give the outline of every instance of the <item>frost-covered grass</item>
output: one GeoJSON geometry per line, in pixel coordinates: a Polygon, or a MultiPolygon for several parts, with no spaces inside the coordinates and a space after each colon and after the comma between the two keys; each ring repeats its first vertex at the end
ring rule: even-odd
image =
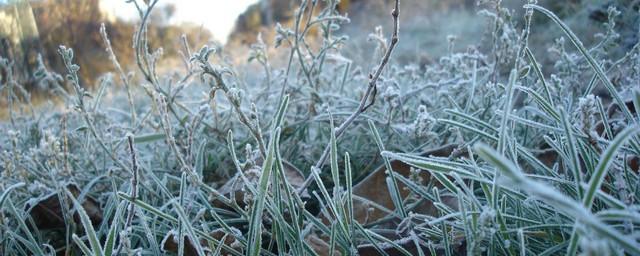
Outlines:
{"type": "MultiPolygon", "coordinates": [[[[47,87],[64,101],[62,111],[30,111],[28,93],[8,75],[0,90],[8,99],[10,118],[1,125],[0,146],[0,255],[86,254],[97,255],[128,254],[154,255],[163,254],[299,255],[364,254],[367,247],[378,253],[432,255],[484,254],[531,255],[581,254],[590,255],[640,255],[640,229],[638,159],[640,155],[640,60],[637,46],[617,60],[608,54],[619,42],[615,29],[616,11],[611,8],[601,43],[589,48],[561,20],[540,5],[525,5],[525,17],[513,17],[510,11],[499,6],[482,11],[489,24],[487,51],[450,52],[429,66],[400,65],[393,61],[394,46],[403,40],[401,25],[398,42],[395,31],[372,30],[371,39],[378,47],[370,63],[357,63],[343,56],[347,37],[339,34],[339,27],[349,19],[334,10],[335,1],[303,1],[296,14],[293,28],[278,26],[275,46],[289,58],[282,67],[272,66],[267,54],[272,46],[260,41],[251,48],[250,61],[256,61],[262,69],[239,71],[225,62],[222,54],[207,45],[194,52],[185,37],[181,44],[185,65],[162,77],[154,71],[163,51],[148,48],[144,23],[133,38],[138,65],[134,77],[122,69],[110,48],[106,31],[101,31],[116,74],[105,77],[96,92],[83,90],[72,50],[61,46],[59,52],[68,71],[64,78],[43,68],[37,74],[42,87],[47,87]],[[390,169],[398,161],[411,165],[413,174],[427,174],[428,180],[386,171],[386,182],[376,189],[389,190],[393,204],[386,218],[365,224],[357,221],[354,200],[375,202],[379,199],[357,197],[354,185],[380,165],[390,169]],[[565,36],[555,41],[547,56],[534,56],[529,39],[537,34],[530,22],[535,14],[550,20],[565,36]],[[46,220],[31,218],[44,198],[57,198],[60,216],[48,211],[46,220]],[[222,193],[224,183],[233,175],[241,182],[239,193],[222,193]],[[421,153],[445,145],[454,145],[448,157],[427,156],[421,153]],[[307,181],[288,179],[292,164],[302,170],[307,181]],[[554,60],[556,64],[545,73],[536,59],[554,60]],[[432,202],[432,215],[416,210],[422,201],[432,202]],[[242,73],[260,73],[264,79],[246,80],[242,73]],[[61,226],[45,229],[58,216],[61,226]],[[401,197],[402,188],[408,190],[409,197],[401,197]]],[[[137,6],[145,22],[156,1],[137,6]]],[[[7,60],[2,62],[6,74],[11,74],[7,60]]]]}

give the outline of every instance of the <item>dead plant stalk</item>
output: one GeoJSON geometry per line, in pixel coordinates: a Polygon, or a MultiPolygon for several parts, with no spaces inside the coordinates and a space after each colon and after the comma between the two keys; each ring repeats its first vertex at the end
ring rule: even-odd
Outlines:
{"type": "MultiPolygon", "coordinates": [[[[358,117],[358,116],[364,112],[375,103],[375,99],[377,92],[377,83],[379,78],[390,59],[392,53],[399,41],[399,5],[400,0],[396,0],[391,14],[393,21],[393,30],[391,38],[391,42],[389,46],[386,50],[380,63],[374,72],[369,75],[369,81],[367,89],[362,97],[356,110],[335,130],[336,138],[339,139],[344,132],[358,117]]],[[[330,153],[331,143],[329,142],[325,148],[321,156],[312,169],[321,169],[330,153]]],[[[314,178],[311,174],[302,185],[298,192],[299,194],[303,194],[314,178]]]]}

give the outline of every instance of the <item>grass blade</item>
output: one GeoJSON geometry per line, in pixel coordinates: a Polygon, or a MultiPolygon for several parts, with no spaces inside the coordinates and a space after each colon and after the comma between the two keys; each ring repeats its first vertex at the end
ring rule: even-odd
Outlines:
{"type": "Polygon", "coordinates": [[[1,209],[6,199],[10,197],[9,196],[10,192],[18,188],[27,185],[23,182],[21,182],[12,185],[6,188],[4,192],[0,195],[0,209],[1,209]]]}
{"type": "Polygon", "coordinates": [[[70,198],[73,203],[75,209],[80,217],[81,223],[84,228],[86,234],[88,238],[92,251],[92,255],[96,255],[100,256],[104,255],[103,253],[103,249],[100,244],[99,240],[95,231],[92,223],[89,217],[83,207],[76,199],[71,192],[65,189],[66,194],[70,198]]]}
{"type": "Polygon", "coordinates": [[[634,254],[640,254],[640,245],[634,240],[624,235],[611,227],[604,224],[580,203],[569,198],[560,192],[545,184],[531,180],[524,175],[513,163],[502,156],[496,151],[483,144],[479,144],[474,147],[479,156],[495,167],[504,174],[520,188],[532,195],[539,197],[544,202],[557,208],[558,210],[566,213],[587,226],[602,236],[607,238],[624,248],[629,253],[634,254]]]}
{"type": "Polygon", "coordinates": [[[588,188],[585,195],[583,199],[583,205],[590,209],[596,194],[597,190],[599,190],[603,182],[609,168],[613,164],[614,158],[619,149],[625,144],[627,140],[631,138],[631,136],[640,132],[640,126],[634,125],[627,128],[620,132],[602,154],[600,158],[593,174],[589,182],[588,188]]]}
{"type": "Polygon", "coordinates": [[[583,44],[568,26],[563,22],[552,12],[540,6],[533,4],[524,5],[524,9],[533,9],[538,11],[544,14],[560,27],[574,45],[581,53],[585,58],[598,77],[603,83],[616,103],[620,108],[627,120],[633,121],[633,117],[629,110],[624,106],[626,106],[624,102],[616,90],[615,87],[606,74],[602,68],[590,54],[583,44]]]}
{"type": "Polygon", "coordinates": [[[280,132],[280,128],[276,128],[273,133],[269,145],[267,153],[262,168],[262,173],[259,182],[259,187],[258,194],[251,211],[250,218],[250,227],[248,239],[248,255],[255,256],[259,256],[262,246],[262,216],[264,209],[265,197],[267,196],[269,183],[271,176],[271,171],[273,167],[275,150],[275,144],[278,143],[280,132]]]}
{"type": "Polygon", "coordinates": [[[582,181],[582,173],[580,169],[581,167],[579,161],[580,158],[578,154],[577,143],[574,135],[572,130],[572,126],[563,108],[560,111],[562,118],[562,123],[564,130],[564,134],[566,137],[567,143],[567,147],[569,151],[569,162],[571,170],[573,170],[573,179],[574,179],[579,198],[582,198],[584,194],[583,189],[581,185],[582,181]]]}

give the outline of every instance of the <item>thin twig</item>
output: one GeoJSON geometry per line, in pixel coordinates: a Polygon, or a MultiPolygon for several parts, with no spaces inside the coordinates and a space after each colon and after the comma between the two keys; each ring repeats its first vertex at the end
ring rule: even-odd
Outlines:
{"type": "MultiPolygon", "coordinates": [[[[134,142],[133,135],[130,134],[127,136],[128,140],[129,148],[131,155],[132,166],[131,171],[132,171],[131,186],[131,196],[132,200],[137,200],[137,189],[139,180],[138,179],[138,169],[136,155],[134,148],[134,142]]],[[[128,214],[125,228],[129,227],[132,223],[134,215],[135,205],[136,204],[130,203],[129,210],[128,214]]]]}
{"type": "MultiPolygon", "coordinates": [[[[384,68],[390,60],[391,55],[399,40],[399,4],[400,0],[395,0],[395,6],[391,14],[393,19],[394,26],[391,38],[391,43],[387,49],[380,63],[374,73],[369,75],[369,81],[367,89],[360,102],[357,109],[335,130],[337,140],[358,117],[362,113],[374,104],[377,91],[377,83],[384,68]]],[[[320,158],[312,170],[316,169],[320,170],[326,161],[330,151],[331,143],[329,142],[320,158]]],[[[298,192],[300,194],[304,193],[313,179],[311,174],[302,185],[298,192]]]]}
{"type": "Polygon", "coordinates": [[[262,137],[260,129],[259,124],[253,124],[250,119],[241,108],[241,103],[237,101],[230,98],[230,92],[229,88],[222,77],[222,73],[214,68],[206,59],[201,59],[197,61],[199,61],[201,65],[202,73],[207,74],[213,77],[215,81],[214,87],[223,91],[230,103],[234,111],[238,116],[238,120],[245,126],[256,141],[260,152],[262,157],[266,157],[266,149],[264,141],[262,137]]]}
{"type": "MultiPolygon", "coordinates": [[[[131,189],[130,196],[132,200],[129,204],[128,212],[127,217],[124,228],[125,232],[132,224],[135,213],[135,205],[133,201],[137,200],[138,185],[139,181],[138,176],[138,169],[136,156],[134,148],[134,139],[132,134],[127,135],[132,164],[131,171],[132,171],[131,184],[131,189]]],[[[121,243],[115,255],[119,255],[121,251],[124,246],[121,243]]]]}
{"type": "Polygon", "coordinates": [[[100,33],[106,48],[105,49],[108,54],[111,61],[119,76],[122,83],[126,90],[127,94],[128,102],[130,106],[131,117],[131,121],[132,127],[136,122],[136,112],[133,97],[131,90],[130,83],[128,77],[123,70],[114,52],[110,41],[107,34],[105,25],[106,24],[102,23],[100,29],[100,33]]]}
{"type": "Polygon", "coordinates": [[[134,38],[134,46],[136,53],[136,62],[139,67],[139,69],[142,73],[147,81],[153,84],[157,84],[157,81],[150,66],[150,62],[148,58],[149,53],[148,48],[146,35],[147,31],[147,22],[152,10],[155,6],[159,0],[155,0],[149,4],[146,11],[142,12],[141,8],[138,6],[136,1],[133,2],[139,10],[141,17],[141,24],[134,38]]]}
{"type": "MultiPolygon", "coordinates": [[[[307,1],[303,1],[300,5],[297,12],[296,11],[296,16],[294,24],[294,41],[292,42],[287,38],[286,40],[288,41],[292,48],[289,55],[287,67],[285,72],[284,79],[279,98],[277,102],[281,102],[284,97],[286,90],[288,86],[289,75],[292,69],[293,59],[295,55],[298,51],[297,49],[299,46],[299,32],[302,16],[307,5],[307,1]]],[[[304,63],[302,65],[304,68],[304,63]]]]}

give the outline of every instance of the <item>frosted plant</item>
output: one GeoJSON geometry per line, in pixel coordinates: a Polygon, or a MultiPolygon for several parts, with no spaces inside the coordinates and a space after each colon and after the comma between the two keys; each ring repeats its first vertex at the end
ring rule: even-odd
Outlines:
{"type": "Polygon", "coordinates": [[[607,8],[607,19],[603,24],[606,29],[605,33],[597,33],[593,36],[601,41],[595,46],[593,48],[599,55],[606,56],[608,52],[619,46],[618,42],[620,38],[620,34],[616,30],[616,19],[618,19],[621,13],[615,6],[612,5],[607,8]]]}
{"type": "MultiPolygon", "coordinates": [[[[275,25],[275,50],[259,37],[249,56],[259,63],[258,70],[232,65],[225,52],[209,46],[193,49],[184,36],[179,39],[184,66],[160,75],[156,64],[164,62],[163,50],[150,48],[148,18],[158,1],[127,1],[139,11],[142,20],[133,38],[137,70],[125,70],[112,50],[106,50],[117,76],[101,78],[96,89],[83,84],[73,49],[59,47],[66,74],[63,78],[40,63],[34,82],[58,95],[61,103],[34,115],[19,108],[30,99],[21,91],[22,81],[7,70],[11,61],[1,61],[0,95],[11,109],[0,135],[0,234],[0,255],[47,255],[53,252],[74,255],[170,254],[261,255],[367,254],[366,248],[379,254],[431,255],[638,254],[638,191],[637,158],[640,152],[635,101],[640,101],[634,90],[640,76],[637,45],[624,55],[614,54],[618,13],[609,8],[607,21],[595,46],[583,44],[571,28],[551,12],[529,0],[523,11],[506,9],[500,1],[481,1],[482,14],[490,20],[485,38],[457,53],[464,40],[439,39],[450,48],[441,58],[417,64],[405,59],[395,59],[394,49],[400,41],[399,9],[392,11],[393,27],[388,38],[381,27],[371,25],[374,54],[352,59],[363,42],[347,43],[339,28],[350,20],[338,11],[339,1],[297,0],[291,22],[275,25]],[[62,220],[54,230],[41,225],[32,208],[48,196],[66,202],[47,214],[62,220]],[[388,192],[391,202],[363,192],[358,184],[375,169],[381,184],[365,185],[376,192],[388,192]],[[557,29],[563,37],[539,43],[547,29],[557,29]],[[242,174],[249,182],[229,185],[229,178],[242,174]],[[77,184],[80,191],[66,191],[65,182],[77,184]],[[239,187],[222,195],[222,187],[239,187]],[[249,72],[265,74],[246,77],[249,72]]],[[[102,28],[102,40],[108,49],[109,37],[102,28]]]]}
{"type": "Polygon", "coordinates": [[[597,133],[593,130],[596,120],[596,114],[598,113],[596,99],[594,95],[590,94],[585,97],[578,98],[577,114],[580,121],[579,125],[579,129],[589,136],[594,137],[598,137],[597,133]]]}
{"type": "Polygon", "coordinates": [[[605,241],[603,240],[585,237],[581,239],[580,243],[582,251],[580,255],[583,256],[601,255],[605,256],[610,255],[612,254],[611,250],[611,246],[605,241]]]}
{"type": "Polygon", "coordinates": [[[394,109],[399,107],[401,103],[400,100],[400,96],[401,96],[397,83],[394,81],[387,81],[384,83],[386,86],[386,88],[381,95],[383,99],[388,105],[391,109],[394,109]]]}
{"type": "Polygon", "coordinates": [[[432,117],[432,115],[427,111],[427,107],[424,105],[420,105],[418,108],[418,112],[415,120],[413,124],[413,129],[415,136],[421,138],[425,138],[434,135],[432,131],[436,123],[436,119],[432,117]]]}

